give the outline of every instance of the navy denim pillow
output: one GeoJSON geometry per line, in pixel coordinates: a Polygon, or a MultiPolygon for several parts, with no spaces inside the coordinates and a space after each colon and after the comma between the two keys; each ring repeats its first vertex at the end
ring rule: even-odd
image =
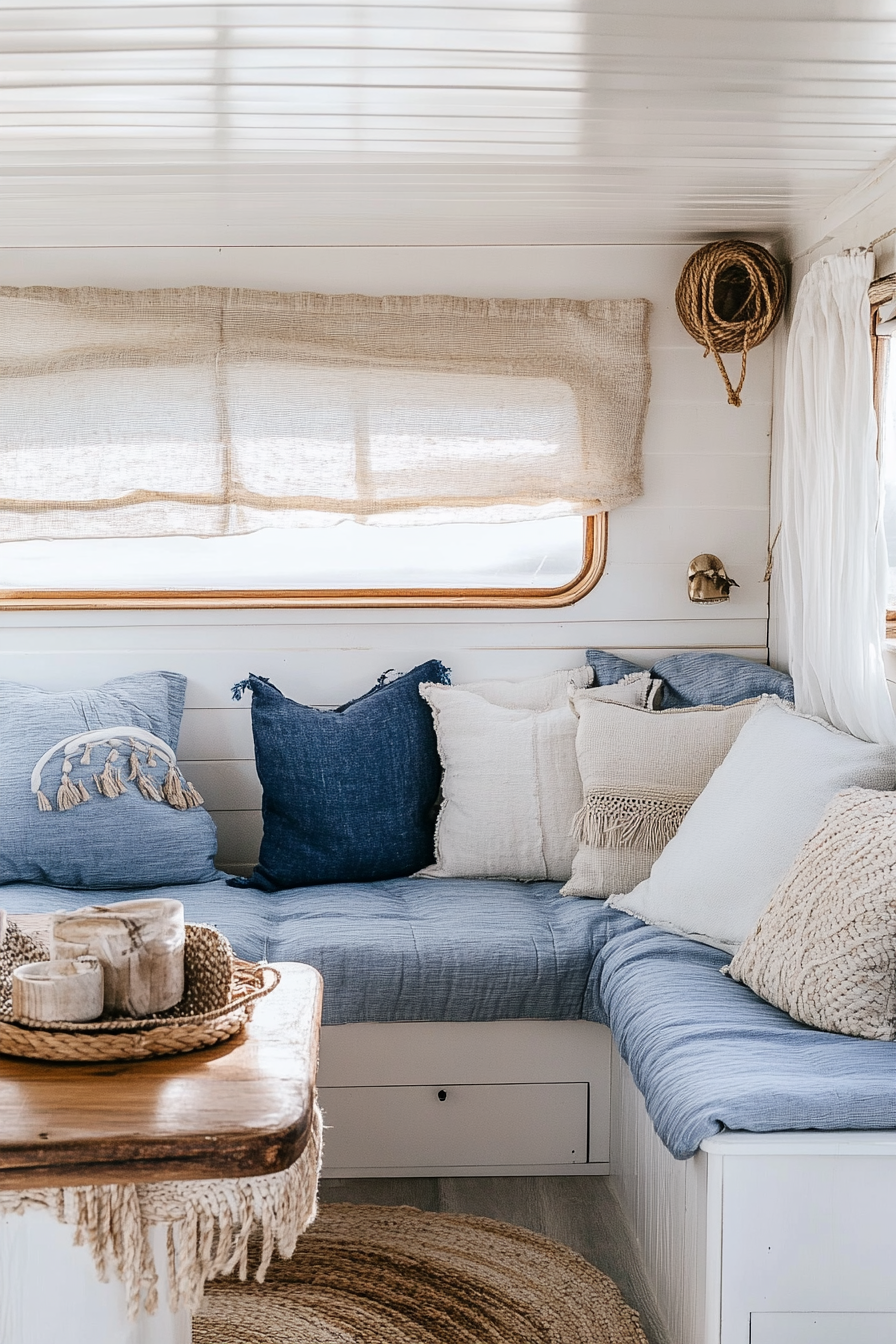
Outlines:
{"type": "Polygon", "coordinates": [[[662,658],[653,667],[652,674],[664,682],[662,705],[664,709],[705,705],[729,705],[766,694],[792,702],[794,698],[793,683],[790,676],[771,667],[732,655],[699,651],[689,651],[662,658]]]}
{"type": "Polygon", "coordinates": [[[233,690],[236,699],[246,687],[252,690],[252,720],[257,769],[263,790],[263,833],[259,861],[251,878],[232,881],[269,891],[315,884],[374,881],[409,875],[433,862],[435,825],[441,770],[431,712],[417,691],[421,682],[449,683],[449,672],[435,659],[386,684],[383,679],[367,694],[332,711],[322,711],[290,700],[265,679],[254,675],[233,690]]]}
{"type": "Polygon", "coordinates": [[[0,680],[0,741],[3,745],[0,772],[0,883],[39,882],[80,890],[117,890],[214,880],[215,825],[170,762],[164,749],[121,732],[109,741],[104,730],[128,728],[151,733],[173,751],[177,746],[187,678],[171,672],[147,672],[114,679],[96,688],[69,692],[52,692],[14,682],[0,680]],[[65,750],[65,740],[88,732],[101,740],[65,750]],[[41,770],[37,793],[31,775],[43,756],[55,747],[41,770]],[[162,794],[165,789],[181,805],[171,806],[162,794]]]}

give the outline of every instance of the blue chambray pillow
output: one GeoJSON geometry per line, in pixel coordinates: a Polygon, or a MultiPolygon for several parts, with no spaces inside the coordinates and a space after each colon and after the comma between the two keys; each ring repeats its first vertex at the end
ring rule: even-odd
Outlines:
{"type": "Polygon", "coordinates": [[[263,834],[258,865],[250,879],[231,879],[232,885],[248,885],[269,891],[315,884],[376,881],[408,875],[433,862],[435,825],[441,770],[431,712],[417,690],[423,682],[449,683],[449,673],[440,662],[432,660],[387,683],[383,677],[369,693],[335,710],[325,712],[293,701],[263,678],[253,675],[233,689],[237,699],[245,688],[252,691],[252,720],[257,769],[263,790],[263,834]]]}
{"type": "Polygon", "coordinates": [[[155,671],[116,678],[96,688],[67,692],[51,691],[0,679],[0,817],[0,883],[35,882],[82,890],[115,890],[200,882],[215,878],[216,831],[197,791],[180,775],[175,759],[187,679],[175,673],[155,671]]]}
{"type": "Polygon", "coordinates": [[[769,666],[728,654],[700,651],[689,651],[668,656],[658,661],[651,670],[653,675],[663,680],[662,708],[666,709],[704,705],[732,705],[743,700],[769,695],[791,702],[794,698],[793,683],[790,676],[769,666]]]}
{"type": "Polygon", "coordinates": [[[586,651],[586,660],[595,672],[596,685],[603,686],[616,684],[630,674],[643,672],[643,667],[631,661],[604,650],[591,649],[586,651]]]}
{"type": "MultiPolygon", "coordinates": [[[[663,681],[662,709],[716,705],[730,705],[766,694],[792,703],[794,698],[793,682],[789,675],[765,665],[733,655],[702,651],[688,651],[663,658],[650,669],[651,675],[663,681]]],[[[594,669],[599,685],[612,684],[632,672],[643,670],[639,666],[604,650],[587,650],[586,659],[594,669]]]]}

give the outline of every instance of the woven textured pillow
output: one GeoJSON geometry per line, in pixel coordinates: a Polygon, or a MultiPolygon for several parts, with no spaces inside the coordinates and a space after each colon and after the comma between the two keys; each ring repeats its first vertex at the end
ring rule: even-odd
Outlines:
{"type": "Polygon", "coordinates": [[[574,822],[578,847],[570,879],[561,894],[601,898],[627,892],[647,877],[658,855],[675,834],[686,813],[732,745],[744,724],[761,702],[755,700],[728,707],[713,706],[675,710],[658,714],[626,705],[606,703],[602,690],[581,690],[572,699],[579,721],[576,750],[585,801],[574,822]]]}
{"type": "MultiPolygon", "coordinates": [[[[423,876],[564,881],[570,876],[576,842],[571,834],[573,819],[583,800],[575,752],[577,720],[569,705],[569,692],[590,684],[592,671],[586,666],[562,673],[562,695],[558,693],[557,674],[521,683],[476,683],[466,686],[423,685],[419,690],[432,709],[444,772],[442,784],[443,800],[436,829],[436,863],[423,872],[423,876]],[[496,704],[486,696],[501,697],[496,704]]],[[[621,686],[595,692],[642,703],[650,693],[650,677],[644,672],[621,686]]]]}
{"type": "Polygon", "coordinates": [[[896,794],[855,788],[837,794],[827,808],[817,831],[809,838],[757,924],[726,969],[729,975],[798,1021],[828,1032],[887,1041],[896,1040],[896,794]]]}

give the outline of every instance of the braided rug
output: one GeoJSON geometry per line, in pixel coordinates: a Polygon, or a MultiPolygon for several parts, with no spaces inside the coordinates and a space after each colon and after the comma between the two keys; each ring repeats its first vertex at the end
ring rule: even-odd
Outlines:
{"type": "Polygon", "coordinates": [[[614,1283],[568,1248],[529,1231],[484,1218],[423,1212],[412,1207],[324,1205],[290,1260],[272,1263],[264,1284],[213,1280],[193,1327],[193,1344],[371,1344],[647,1344],[635,1311],[626,1305],[614,1283]]]}

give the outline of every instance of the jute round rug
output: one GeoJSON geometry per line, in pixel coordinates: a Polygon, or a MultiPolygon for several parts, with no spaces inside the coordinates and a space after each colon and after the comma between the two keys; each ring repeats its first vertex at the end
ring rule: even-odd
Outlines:
{"type": "Polygon", "coordinates": [[[529,1231],[483,1218],[423,1212],[412,1207],[323,1205],[316,1223],[301,1237],[293,1260],[273,1262],[264,1285],[225,1279],[209,1284],[202,1311],[194,1318],[193,1344],[647,1344],[636,1313],[626,1305],[614,1283],[568,1248],[529,1231]]]}

